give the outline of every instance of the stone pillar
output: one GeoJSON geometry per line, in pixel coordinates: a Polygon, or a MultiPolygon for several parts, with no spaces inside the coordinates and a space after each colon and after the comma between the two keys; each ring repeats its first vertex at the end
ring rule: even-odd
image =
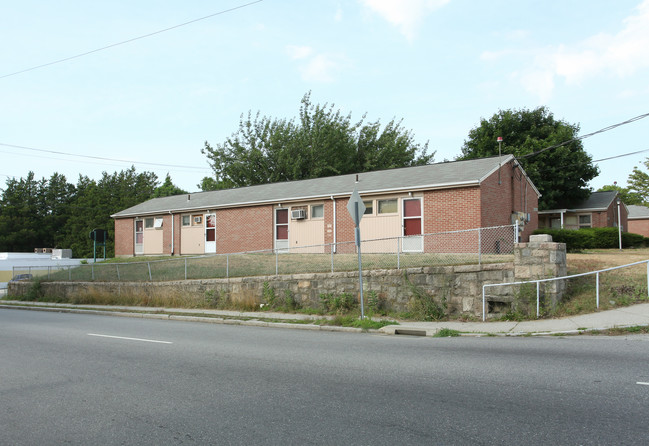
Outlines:
{"type": "MultiPolygon", "coordinates": [[[[517,282],[558,277],[567,275],[566,250],[565,243],[554,243],[550,234],[530,235],[530,242],[516,244],[514,250],[514,275],[517,282]]],[[[546,282],[540,283],[540,293],[542,303],[549,306],[553,311],[561,300],[566,289],[566,280],[546,282]]],[[[537,295],[534,294],[534,302],[537,295]]]]}

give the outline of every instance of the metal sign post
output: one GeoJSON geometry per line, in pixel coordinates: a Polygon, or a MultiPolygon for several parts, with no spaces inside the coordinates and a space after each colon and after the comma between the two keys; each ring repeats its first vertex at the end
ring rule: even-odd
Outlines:
{"type": "Polygon", "coordinates": [[[106,260],[106,251],[107,231],[103,229],[94,229],[89,233],[89,237],[93,240],[93,263],[96,263],[96,250],[97,246],[103,246],[103,259],[106,260]]]}
{"type": "Polygon", "coordinates": [[[355,226],[355,242],[358,254],[360,298],[361,314],[361,319],[364,319],[364,311],[363,288],[362,269],[361,250],[360,221],[361,220],[366,208],[356,188],[355,188],[348,203],[347,208],[351,216],[355,226]]]}

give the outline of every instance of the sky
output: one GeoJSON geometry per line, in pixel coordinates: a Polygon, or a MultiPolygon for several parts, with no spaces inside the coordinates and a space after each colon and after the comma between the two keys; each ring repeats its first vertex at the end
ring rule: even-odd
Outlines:
{"type": "MultiPolygon", "coordinates": [[[[215,147],[237,131],[242,114],[255,113],[279,119],[297,118],[301,98],[310,91],[313,104],[331,104],[357,121],[365,114],[367,122],[399,120],[419,144],[427,143],[436,163],[457,158],[470,130],[500,110],[548,107],[556,119],[580,125],[580,136],[649,113],[649,0],[493,1],[443,0],[198,0],[76,1],[0,0],[0,188],[11,178],[25,178],[31,170],[38,179],[60,173],[75,185],[82,174],[98,181],[103,174],[130,168],[156,173],[162,183],[168,172],[176,186],[195,192],[202,178],[212,173],[202,149],[206,141],[215,147]]],[[[647,117],[582,140],[584,148],[600,168],[600,175],[588,184],[593,190],[615,183],[626,187],[629,174],[649,157],[647,117]]]]}

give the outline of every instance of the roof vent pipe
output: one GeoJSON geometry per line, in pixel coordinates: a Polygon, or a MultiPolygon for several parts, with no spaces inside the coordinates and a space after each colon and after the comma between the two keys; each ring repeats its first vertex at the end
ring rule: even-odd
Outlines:
{"type": "Polygon", "coordinates": [[[191,200],[191,196],[189,193],[187,196],[187,200],[190,201],[191,200]]]}
{"type": "Polygon", "coordinates": [[[360,175],[356,174],[356,178],[355,182],[358,183],[359,181],[359,176],[360,175]]]}

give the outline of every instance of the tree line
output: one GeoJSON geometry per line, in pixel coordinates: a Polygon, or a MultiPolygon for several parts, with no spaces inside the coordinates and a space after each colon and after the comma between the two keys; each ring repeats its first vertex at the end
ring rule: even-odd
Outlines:
{"type": "Polygon", "coordinates": [[[49,178],[36,179],[32,171],[24,178],[7,180],[0,201],[0,252],[32,252],[36,248],[63,248],[72,249],[73,256],[81,258],[93,256],[93,243],[89,237],[89,232],[96,228],[108,230],[107,256],[114,256],[114,223],[110,215],[154,197],[172,195],[186,192],[174,186],[168,174],[163,184],[159,184],[157,175],[151,172],[137,173],[134,167],[110,174],[104,172],[98,182],[85,176],[80,176],[76,185],[69,183],[65,176],[55,173],[49,178]]]}

